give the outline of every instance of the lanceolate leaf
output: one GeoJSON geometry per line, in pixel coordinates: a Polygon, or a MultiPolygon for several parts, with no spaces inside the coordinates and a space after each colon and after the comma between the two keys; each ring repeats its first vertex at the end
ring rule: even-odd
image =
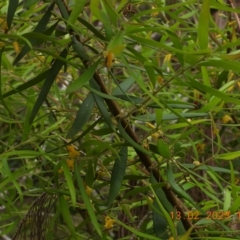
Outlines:
{"type": "Polygon", "coordinates": [[[69,209],[69,207],[63,195],[60,195],[59,198],[59,203],[62,216],[67,225],[69,230],[70,230],[71,234],[76,237],[75,235],[75,233],[76,235],[75,230],[72,220],[69,209]]]}
{"type": "Polygon", "coordinates": [[[199,45],[201,49],[206,49],[208,46],[208,31],[209,27],[210,9],[210,0],[203,0],[202,9],[201,9],[199,21],[198,26],[198,39],[199,45]]]}
{"type": "Polygon", "coordinates": [[[16,0],[10,0],[9,3],[7,15],[7,21],[8,29],[11,29],[11,27],[14,15],[17,9],[18,3],[20,1],[16,0]]]}
{"type": "Polygon", "coordinates": [[[81,60],[88,61],[90,59],[88,55],[87,55],[85,50],[82,44],[78,41],[77,40],[75,37],[72,37],[72,46],[74,50],[80,58],[81,60]]]}
{"type": "Polygon", "coordinates": [[[79,90],[82,86],[88,83],[94,74],[99,64],[100,60],[99,60],[92,65],[78,78],[70,84],[66,91],[67,94],[71,93],[71,92],[79,90]]]}
{"type": "MultiPolygon", "coordinates": [[[[46,98],[48,93],[49,92],[52,85],[59,72],[64,64],[64,62],[58,59],[53,63],[53,64],[51,69],[50,69],[46,79],[43,85],[39,95],[33,109],[29,120],[30,124],[32,123],[39,110],[46,98]]],[[[68,53],[67,49],[65,49],[61,52],[60,57],[65,58],[66,58],[68,53]]]]}
{"type": "MultiPolygon", "coordinates": [[[[34,32],[39,33],[43,33],[46,28],[46,27],[49,22],[50,18],[52,14],[52,11],[54,7],[54,2],[48,9],[44,15],[40,20],[36,27],[33,31],[34,32]]],[[[13,65],[16,65],[30,50],[29,46],[27,45],[25,45],[22,49],[21,51],[16,58],[13,63],[13,65]]],[[[33,45],[35,45],[38,40],[36,39],[30,40],[30,42],[33,45]]]]}
{"type": "Polygon", "coordinates": [[[165,158],[169,158],[171,157],[171,153],[169,147],[169,146],[163,139],[159,139],[157,143],[157,145],[158,151],[161,156],[165,158]]]}
{"type": "MultiPolygon", "coordinates": [[[[166,219],[156,211],[153,210],[153,221],[154,231],[157,237],[159,237],[167,239],[168,237],[168,231],[167,233],[168,225],[166,219]]],[[[159,212],[161,211],[158,205],[155,200],[153,204],[155,208],[159,210],[159,212]]]]}
{"type": "MultiPolygon", "coordinates": [[[[110,128],[110,130],[111,128],[114,132],[115,128],[112,122],[111,117],[106,106],[105,102],[103,98],[94,93],[93,94],[94,98],[99,110],[101,113],[106,122],[110,128]]],[[[95,81],[94,79],[91,79],[90,83],[91,87],[99,91],[100,91],[100,89],[98,85],[95,81]]]]}
{"type": "Polygon", "coordinates": [[[4,51],[4,46],[0,51],[0,101],[5,108],[6,109],[11,113],[11,112],[5,102],[2,94],[2,55],[4,51]]]}
{"type": "Polygon", "coordinates": [[[131,144],[131,146],[137,150],[142,152],[146,154],[151,156],[152,155],[151,152],[148,151],[140,145],[133,140],[126,132],[122,126],[120,121],[118,121],[118,127],[119,131],[122,136],[127,142],[131,144]]]}
{"type": "Polygon", "coordinates": [[[105,40],[105,36],[100,33],[102,32],[100,32],[91,24],[82,18],[79,17],[78,20],[80,22],[90,31],[92,31],[93,34],[97,37],[102,40],[105,40]]]}
{"type": "Polygon", "coordinates": [[[62,16],[65,20],[68,20],[69,16],[68,12],[62,0],[56,0],[56,4],[57,4],[62,16]]]}
{"type": "Polygon", "coordinates": [[[67,183],[71,198],[72,203],[75,208],[76,204],[76,193],[74,185],[71,174],[65,159],[63,159],[62,158],[61,163],[65,177],[67,183]]]}
{"type": "Polygon", "coordinates": [[[25,83],[17,87],[17,88],[10,91],[4,94],[3,93],[3,98],[5,98],[19,92],[21,92],[37,84],[45,79],[49,72],[49,70],[45,71],[41,73],[37,76],[25,83]]]}
{"type": "Polygon", "coordinates": [[[83,181],[80,175],[80,172],[78,164],[75,161],[75,171],[74,171],[77,182],[78,187],[80,191],[81,195],[82,198],[88,213],[90,217],[92,223],[100,237],[102,236],[102,235],[98,222],[97,218],[92,205],[90,201],[89,196],[87,195],[83,181]]]}
{"type": "Polygon", "coordinates": [[[189,202],[193,202],[191,197],[175,182],[174,176],[172,170],[170,162],[167,166],[167,177],[168,181],[171,186],[179,195],[180,196],[189,201],[189,202]]]}
{"type": "Polygon", "coordinates": [[[75,23],[77,19],[81,13],[87,1],[88,0],[80,0],[82,1],[75,0],[75,3],[73,7],[72,11],[68,20],[69,23],[68,28],[70,27],[70,25],[76,24],[75,23]]]}
{"type": "Polygon", "coordinates": [[[119,154],[120,155],[116,158],[112,172],[110,185],[110,189],[107,204],[109,205],[112,203],[119,193],[123,179],[124,177],[127,164],[128,154],[128,150],[127,146],[123,146],[120,151],[119,154]]]}
{"type": "Polygon", "coordinates": [[[73,138],[83,127],[88,120],[92,112],[92,109],[94,105],[94,98],[91,92],[85,99],[79,109],[75,120],[72,126],[67,135],[67,138],[73,138]]]}

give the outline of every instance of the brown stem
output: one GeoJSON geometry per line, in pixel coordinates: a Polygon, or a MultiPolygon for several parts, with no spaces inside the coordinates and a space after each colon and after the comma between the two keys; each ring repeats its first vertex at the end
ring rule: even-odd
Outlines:
{"type": "MultiPolygon", "coordinates": [[[[125,130],[128,135],[137,143],[139,143],[139,141],[136,135],[130,125],[126,119],[121,118],[121,112],[116,102],[110,99],[104,98],[106,99],[104,99],[109,109],[109,110],[112,114],[117,120],[120,120],[122,126],[125,130]]],[[[157,169],[153,169],[151,168],[152,164],[152,162],[148,155],[136,149],[135,150],[140,160],[144,166],[145,166],[149,173],[152,172],[155,179],[159,182],[165,182],[157,169]]],[[[181,201],[177,198],[170,188],[166,187],[162,187],[163,190],[168,200],[181,214],[181,216],[185,216],[181,201]]],[[[95,72],[93,76],[98,85],[99,85],[101,92],[105,94],[110,95],[101,78],[97,72],[95,72]]],[[[192,228],[192,223],[189,219],[185,218],[182,218],[181,220],[183,224],[185,229],[188,230],[191,226],[192,228]]],[[[81,59],[86,68],[88,68],[88,63],[85,59],[81,59]]],[[[78,40],[81,45],[80,37],[76,34],[75,36],[77,40],[78,40]]],[[[74,30],[70,30],[70,35],[74,34],[74,30]]],[[[66,9],[69,13],[70,16],[70,11],[66,6],[66,9]]]]}

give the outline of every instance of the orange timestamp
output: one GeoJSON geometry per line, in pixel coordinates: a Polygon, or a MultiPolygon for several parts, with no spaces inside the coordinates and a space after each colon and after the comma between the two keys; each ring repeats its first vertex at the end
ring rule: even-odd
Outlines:
{"type": "MultiPolygon", "coordinates": [[[[229,219],[230,220],[231,215],[230,211],[208,211],[207,210],[206,215],[199,215],[202,214],[198,211],[190,211],[186,212],[184,216],[180,213],[182,212],[176,211],[177,212],[172,211],[171,213],[170,211],[170,215],[173,220],[179,220],[183,219],[196,220],[204,219],[209,220],[225,220],[229,219]]],[[[240,218],[240,212],[238,212],[238,218],[240,218]]]]}

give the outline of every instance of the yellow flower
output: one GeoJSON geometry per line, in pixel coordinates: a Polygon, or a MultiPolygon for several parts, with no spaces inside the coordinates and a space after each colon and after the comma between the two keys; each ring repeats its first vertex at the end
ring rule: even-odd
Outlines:
{"type": "Polygon", "coordinates": [[[167,54],[164,59],[163,62],[165,64],[171,61],[172,55],[173,54],[167,54]]]}
{"type": "Polygon", "coordinates": [[[105,66],[108,68],[106,69],[111,69],[112,65],[115,60],[115,56],[114,55],[111,51],[106,51],[108,52],[104,52],[105,60],[105,66]]]}
{"type": "Polygon", "coordinates": [[[204,153],[205,148],[205,144],[204,143],[200,143],[196,145],[196,146],[198,153],[204,153]]]}
{"type": "Polygon", "coordinates": [[[158,74],[157,79],[158,83],[162,85],[163,83],[164,85],[164,81],[163,78],[159,75],[158,74]]]}
{"type": "MultiPolygon", "coordinates": [[[[161,137],[163,137],[163,132],[160,130],[157,131],[152,133],[151,136],[152,137],[154,141],[156,141],[161,137]]],[[[148,122],[145,123],[145,124],[152,129],[156,129],[156,127],[150,123],[148,122]]]]}
{"type": "Polygon", "coordinates": [[[167,240],[174,240],[174,237],[171,237],[167,240]]]}
{"type": "Polygon", "coordinates": [[[222,119],[222,121],[224,124],[228,123],[232,121],[232,119],[229,115],[225,115],[222,119]]]}
{"type": "Polygon", "coordinates": [[[106,216],[105,219],[105,223],[104,228],[108,230],[109,229],[113,228],[113,224],[115,221],[108,216],[106,216]]]}
{"type": "Polygon", "coordinates": [[[240,88],[240,81],[237,82],[237,87],[240,88]]]}
{"type": "Polygon", "coordinates": [[[67,162],[68,167],[70,170],[74,170],[74,159],[69,159],[65,162],[67,162]]]}
{"type": "Polygon", "coordinates": [[[232,92],[235,86],[233,85],[229,87],[227,91],[228,92],[232,92]]]}
{"type": "Polygon", "coordinates": [[[13,44],[14,49],[17,55],[20,51],[20,50],[18,42],[14,41],[13,44]]]}
{"type": "Polygon", "coordinates": [[[91,188],[88,186],[85,187],[87,195],[90,196],[91,196],[92,192],[92,188],[91,188]]]}
{"type": "Polygon", "coordinates": [[[73,145],[68,145],[70,146],[66,146],[67,149],[69,153],[69,157],[71,158],[75,158],[79,156],[80,156],[80,154],[75,148],[73,145]]]}
{"type": "Polygon", "coordinates": [[[1,29],[6,30],[8,29],[7,22],[4,18],[0,18],[0,29],[3,30],[1,29]]]}
{"type": "MultiPolygon", "coordinates": [[[[157,16],[159,12],[157,11],[153,11],[151,14],[152,17],[156,17],[157,16]]],[[[157,9],[154,7],[152,7],[152,10],[157,9]]]]}
{"type": "Polygon", "coordinates": [[[149,150],[149,146],[148,139],[147,139],[143,141],[142,145],[145,149],[149,150]]]}

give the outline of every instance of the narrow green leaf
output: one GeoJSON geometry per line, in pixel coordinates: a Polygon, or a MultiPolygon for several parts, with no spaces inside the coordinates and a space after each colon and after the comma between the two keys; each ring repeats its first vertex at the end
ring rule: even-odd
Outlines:
{"type": "Polygon", "coordinates": [[[74,185],[71,173],[70,172],[70,171],[65,159],[63,159],[62,158],[61,163],[63,170],[64,174],[68,187],[68,189],[70,193],[72,203],[75,208],[76,204],[76,194],[74,185]]]}
{"type": "MultiPolygon", "coordinates": [[[[103,98],[94,93],[93,94],[94,98],[99,110],[100,111],[102,116],[105,120],[108,125],[112,131],[115,131],[115,127],[112,122],[111,117],[106,106],[105,102],[103,98]]],[[[99,91],[100,91],[100,87],[98,85],[95,81],[94,79],[91,79],[90,83],[91,87],[99,91]]]]}
{"type": "MultiPolygon", "coordinates": [[[[238,197],[238,193],[239,191],[238,186],[234,183],[236,183],[236,175],[235,177],[236,171],[234,170],[234,166],[232,162],[233,161],[229,161],[229,166],[230,164],[229,168],[231,179],[231,190],[232,190],[231,192],[233,201],[235,202],[235,201],[238,197]]],[[[239,205],[240,207],[240,204],[239,205]]],[[[231,208],[232,210],[232,207],[231,208]]]]}
{"type": "Polygon", "coordinates": [[[73,1],[75,2],[74,6],[72,7],[72,11],[68,20],[68,24],[67,27],[68,31],[70,29],[70,25],[74,25],[79,16],[83,10],[84,7],[87,2],[87,0],[83,0],[81,1],[77,0],[73,1]]]}
{"type": "Polygon", "coordinates": [[[112,27],[110,23],[110,20],[104,11],[104,9],[103,9],[100,11],[98,10],[102,8],[102,5],[101,5],[99,0],[91,0],[90,2],[90,6],[91,12],[93,15],[94,16],[103,23],[104,23],[106,37],[109,41],[110,38],[108,38],[108,34],[112,35],[111,34],[111,29],[107,29],[111,27],[112,27]],[[106,32],[110,31],[110,33],[108,33],[106,32]]]}
{"type": "Polygon", "coordinates": [[[156,47],[158,49],[163,49],[172,53],[179,53],[189,55],[203,55],[211,53],[211,50],[209,49],[200,50],[196,51],[190,51],[186,52],[186,51],[175,48],[161,42],[153,41],[155,40],[140,37],[136,35],[131,34],[131,36],[129,33],[129,37],[134,40],[140,44],[146,45],[147,46],[156,47]]]}
{"type": "Polygon", "coordinates": [[[10,31],[12,23],[14,15],[17,9],[19,1],[17,0],[10,0],[9,3],[7,14],[7,22],[8,28],[10,31]]]}
{"type": "Polygon", "coordinates": [[[215,157],[216,159],[225,160],[232,160],[237,158],[240,157],[240,151],[235,151],[237,152],[232,152],[221,154],[215,157]]]}
{"type": "Polygon", "coordinates": [[[169,147],[169,146],[163,139],[159,139],[157,143],[157,145],[158,151],[161,156],[165,158],[169,158],[171,157],[171,153],[169,147]]]}
{"type": "Polygon", "coordinates": [[[3,93],[3,98],[9,97],[10,96],[16,93],[21,92],[39,83],[45,79],[49,72],[49,70],[45,71],[41,73],[37,76],[25,83],[24,83],[16,88],[17,89],[14,89],[4,94],[3,93]]]}
{"type": "Polygon", "coordinates": [[[157,126],[161,126],[160,125],[162,121],[163,115],[163,110],[161,109],[156,109],[155,112],[156,116],[156,120],[157,126]]]}
{"type": "Polygon", "coordinates": [[[125,95],[127,91],[131,86],[132,86],[135,81],[134,78],[130,77],[129,77],[119,84],[119,86],[117,86],[114,90],[113,88],[112,95],[120,95],[124,93],[125,95]]]}
{"type": "Polygon", "coordinates": [[[154,87],[155,87],[156,81],[156,76],[153,66],[152,68],[152,64],[148,62],[147,61],[144,65],[144,69],[145,68],[149,78],[153,86],[154,87]]]}
{"type": "Polygon", "coordinates": [[[92,112],[92,109],[94,105],[94,98],[92,94],[93,93],[89,93],[88,95],[83,102],[78,111],[77,114],[76,118],[74,122],[67,135],[67,138],[72,138],[81,130],[88,120],[92,112]]]}
{"type": "Polygon", "coordinates": [[[62,216],[70,231],[74,238],[75,240],[76,238],[75,227],[74,227],[71,216],[69,209],[69,207],[63,195],[60,195],[59,198],[59,205],[62,216]]]}
{"type": "Polygon", "coordinates": [[[89,61],[90,59],[88,55],[87,55],[85,50],[82,44],[73,36],[72,39],[72,46],[74,50],[83,62],[84,61],[89,61]]]}
{"type": "Polygon", "coordinates": [[[95,175],[96,171],[95,167],[96,165],[92,163],[94,162],[90,161],[87,161],[87,169],[86,173],[85,182],[87,186],[92,187],[95,180],[95,175]]]}
{"type": "MultiPolygon", "coordinates": [[[[196,112],[190,113],[191,112],[187,113],[181,113],[180,115],[185,118],[186,118],[209,117],[209,113],[194,113],[196,112]]],[[[144,114],[146,115],[141,115],[133,118],[135,119],[143,121],[155,121],[156,119],[156,115],[154,114],[144,114]]],[[[162,120],[175,120],[179,119],[179,116],[175,115],[176,114],[171,114],[163,113],[162,118],[162,120]]],[[[179,123],[179,126],[186,126],[191,124],[192,125],[194,124],[192,120],[190,123],[179,123]]],[[[173,126],[177,126],[177,124],[171,124],[173,125],[168,125],[164,128],[169,128],[169,129],[173,127],[173,126]]],[[[202,120],[195,120],[198,121],[207,121],[204,119],[202,120]]]]}
{"type": "MultiPolygon", "coordinates": [[[[182,44],[179,39],[179,36],[178,36],[174,33],[171,31],[167,30],[167,32],[169,36],[173,43],[173,46],[177,49],[181,50],[183,49],[182,44]]],[[[177,59],[178,57],[179,62],[181,65],[182,67],[184,64],[184,55],[180,53],[176,53],[177,59]]]]}
{"type": "MultiPolygon", "coordinates": [[[[47,36],[49,35],[53,34],[51,33],[56,29],[52,28],[50,30],[46,31],[43,33],[31,32],[23,34],[22,36],[28,38],[26,39],[31,39],[31,43],[34,47],[34,45],[39,45],[46,42],[51,42],[57,45],[64,47],[66,46],[66,43],[64,42],[59,41],[59,39],[57,39],[53,36],[47,36]]],[[[52,26],[55,27],[59,24],[57,23],[56,23],[52,26]]],[[[28,48],[27,50],[29,51],[30,49],[28,48]]],[[[25,50],[24,55],[26,52],[25,50]]]]}
{"type": "Polygon", "coordinates": [[[111,52],[117,56],[117,55],[121,54],[121,53],[125,47],[125,45],[123,43],[124,31],[122,31],[118,33],[110,42],[107,48],[107,50],[111,52]]]}
{"type": "Polygon", "coordinates": [[[128,230],[135,235],[140,237],[145,240],[149,239],[152,240],[159,240],[159,238],[151,235],[149,234],[144,233],[138,230],[137,229],[130,226],[126,224],[125,224],[121,221],[115,220],[117,224],[122,226],[126,229],[128,230]]]}
{"type": "Polygon", "coordinates": [[[80,22],[89,30],[97,37],[102,40],[104,41],[106,40],[104,36],[105,35],[100,34],[102,33],[100,32],[91,24],[82,18],[79,17],[78,20],[80,22]]]}
{"type": "Polygon", "coordinates": [[[223,212],[224,210],[225,212],[229,210],[230,206],[232,205],[231,192],[230,193],[229,189],[226,188],[223,193],[224,195],[223,212]]]}
{"type": "MultiPolygon", "coordinates": [[[[48,9],[39,22],[33,31],[33,32],[38,33],[43,33],[46,28],[47,24],[48,24],[52,14],[52,11],[54,7],[55,3],[53,3],[48,9]]],[[[25,45],[17,56],[13,62],[13,65],[15,65],[30,51],[30,47],[27,45],[25,45]]],[[[38,40],[37,39],[33,39],[31,40],[30,41],[31,45],[35,45],[36,44],[38,40]]]]}
{"type": "Polygon", "coordinates": [[[151,184],[157,197],[161,202],[163,206],[169,213],[174,210],[174,208],[169,201],[166,196],[162,188],[162,187],[155,188],[154,186],[158,183],[152,173],[151,171],[150,180],[151,184]]]}
{"type": "Polygon", "coordinates": [[[143,62],[143,63],[147,61],[147,59],[139,52],[133,48],[129,46],[126,46],[127,50],[131,52],[134,56],[131,57],[135,57],[139,62],[143,62]]]}
{"type": "Polygon", "coordinates": [[[168,182],[177,194],[185,199],[191,203],[193,203],[194,202],[190,196],[175,182],[174,177],[172,170],[171,164],[169,162],[167,165],[167,176],[168,182]]]}
{"type": "Polygon", "coordinates": [[[69,16],[68,12],[62,0],[54,0],[56,1],[56,5],[57,4],[62,16],[65,20],[68,20],[69,16]]]}
{"type": "Polygon", "coordinates": [[[213,96],[215,96],[221,99],[226,102],[237,104],[240,104],[240,100],[237,99],[229,96],[229,95],[225,93],[215,89],[211,87],[209,87],[195,80],[192,79],[188,82],[190,86],[195,88],[200,91],[208,93],[213,96]]]}
{"type": "Polygon", "coordinates": [[[209,27],[210,9],[210,0],[203,0],[203,2],[200,14],[198,25],[198,42],[201,49],[207,49],[208,47],[208,35],[209,27]]]}
{"type": "Polygon", "coordinates": [[[226,71],[226,70],[230,70],[234,71],[238,73],[240,72],[240,62],[236,61],[228,61],[212,59],[209,59],[209,60],[199,63],[200,66],[204,66],[209,67],[211,66],[216,67],[222,69],[226,71]]]}
{"type": "Polygon", "coordinates": [[[4,100],[2,93],[2,84],[3,86],[2,81],[2,56],[5,48],[3,46],[0,51],[0,101],[7,111],[12,114],[10,110],[4,100]]]}
{"type": "Polygon", "coordinates": [[[235,200],[233,202],[229,210],[230,210],[230,212],[234,214],[235,213],[237,212],[240,206],[240,196],[237,196],[235,200]]]}
{"type": "Polygon", "coordinates": [[[123,146],[119,152],[119,156],[116,159],[113,168],[111,176],[110,187],[107,203],[109,205],[113,202],[119,193],[124,176],[127,165],[128,154],[128,150],[127,146],[123,146]]]}
{"type": "Polygon", "coordinates": [[[33,5],[39,1],[37,0],[29,0],[24,3],[24,8],[29,8],[33,5]]]}
{"type": "MultiPolygon", "coordinates": [[[[211,87],[211,83],[209,77],[207,68],[204,66],[202,66],[201,69],[203,82],[204,84],[205,85],[209,87],[211,87]]],[[[207,94],[205,95],[207,96],[205,96],[207,100],[209,100],[211,96],[209,93],[207,94]]]]}
{"type": "Polygon", "coordinates": [[[223,82],[225,82],[228,77],[229,71],[223,71],[219,74],[216,84],[216,88],[218,89],[222,86],[223,82]]]}
{"type": "Polygon", "coordinates": [[[22,205],[23,201],[23,194],[20,186],[19,185],[18,180],[17,182],[15,177],[13,177],[13,174],[11,169],[10,169],[8,160],[6,159],[8,158],[1,158],[1,160],[2,164],[3,164],[1,168],[3,169],[2,173],[4,173],[3,177],[7,176],[7,178],[11,178],[12,179],[11,183],[12,182],[16,189],[19,195],[20,201],[22,205]]]}
{"type": "Polygon", "coordinates": [[[99,96],[105,99],[109,99],[119,101],[122,100],[118,98],[108,94],[102,93],[101,91],[97,91],[96,89],[89,87],[89,90],[99,96]]]}
{"type": "MultiPolygon", "coordinates": [[[[223,99],[216,96],[211,96],[211,98],[210,98],[208,103],[203,106],[199,111],[202,112],[207,112],[211,111],[213,112],[215,111],[213,110],[218,111],[219,108],[221,108],[221,106],[223,103],[223,99]]],[[[226,94],[227,90],[233,86],[236,82],[234,81],[228,81],[230,82],[226,82],[226,84],[225,84],[219,89],[217,90],[220,92],[224,92],[222,93],[226,94]]]]}
{"type": "Polygon", "coordinates": [[[0,39],[19,39],[23,41],[27,44],[30,49],[32,49],[32,46],[29,40],[20,35],[16,34],[10,34],[10,33],[8,34],[0,33],[0,39]]]}
{"type": "MultiPolygon", "coordinates": [[[[161,238],[168,239],[168,225],[166,219],[157,212],[158,211],[153,210],[153,223],[154,231],[157,237],[161,238]]],[[[154,204],[153,202],[154,207],[160,211],[160,209],[156,202],[156,200],[154,200],[154,204]]]]}
{"type": "Polygon", "coordinates": [[[176,229],[174,225],[173,221],[170,216],[170,212],[167,211],[164,207],[161,202],[156,195],[156,194],[152,187],[150,185],[150,187],[152,191],[155,196],[155,204],[157,204],[160,209],[161,212],[165,218],[168,224],[169,229],[170,227],[171,232],[174,237],[174,239],[176,239],[177,233],[176,229]]]}
{"type": "Polygon", "coordinates": [[[133,140],[126,132],[122,126],[120,121],[118,121],[118,127],[119,131],[122,136],[127,142],[131,144],[131,146],[137,150],[142,152],[150,156],[152,155],[151,152],[150,152],[145,149],[140,145],[133,140]]]}
{"type": "Polygon", "coordinates": [[[88,83],[93,76],[95,72],[96,71],[99,64],[100,60],[99,60],[92,65],[78,78],[70,84],[66,91],[67,95],[68,94],[72,92],[77,91],[84,85],[88,83]]]}
{"type": "MultiPolygon", "coordinates": [[[[37,114],[39,110],[46,98],[48,93],[49,92],[52,85],[59,72],[64,64],[64,62],[58,59],[56,59],[51,68],[49,71],[49,72],[43,85],[39,95],[36,101],[34,106],[29,120],[30,124],[32,123],[37,114]]],[[[60,53],[60,57],[65,58],[66,58],[68,53],[67,49],[65,49],[60,53]]]]}
{"type": "MultiPolygon", "coordinates": [[[[150,178],[151,186],[154,190],[154,192],[158,199],[161,203],[166,211],[170,214],[172,212],[176,211],[176,210],[169,201],[166,196],[161,185],[158,183],[151,172],[150,178]]],[[[157,207],[156,197],[153,206],[153,216],[154,229],[156,234],[162,232],[163,235],[164,225],[164,221],[166,224],[166,220],[161,214],[160,216],[159,212],[162,213],[158,205],[157,207]],[[162,222],[163,226],[163,230],[159,229],[158,228],[162,222]],[[157,222],[154,223],[154,220],[155,221],[157,222]]],[[[181,222],[177,225],[177,229],[178,233],[184,233],[185,231],[184,227],[181,222]]]]}
{"type": "Polygon", "coordinates": [[[186,232],[184,235],[179,238],[179,240],[188,240],[192,231],[194,227],[195,226],[191,226],[186,232]]]}
{"type": "Polygon", "coordinates": [[[75,162],[75,171],[74,171],[76,178],[78,186],[79,189],[84,203],[91,220],[92,223],[100,237],[102,236],[101,230],[99,226],[98,221],[88,195],[87,195],[83,181],[80,175],[80,171],[77,162],[75,162]]]}

